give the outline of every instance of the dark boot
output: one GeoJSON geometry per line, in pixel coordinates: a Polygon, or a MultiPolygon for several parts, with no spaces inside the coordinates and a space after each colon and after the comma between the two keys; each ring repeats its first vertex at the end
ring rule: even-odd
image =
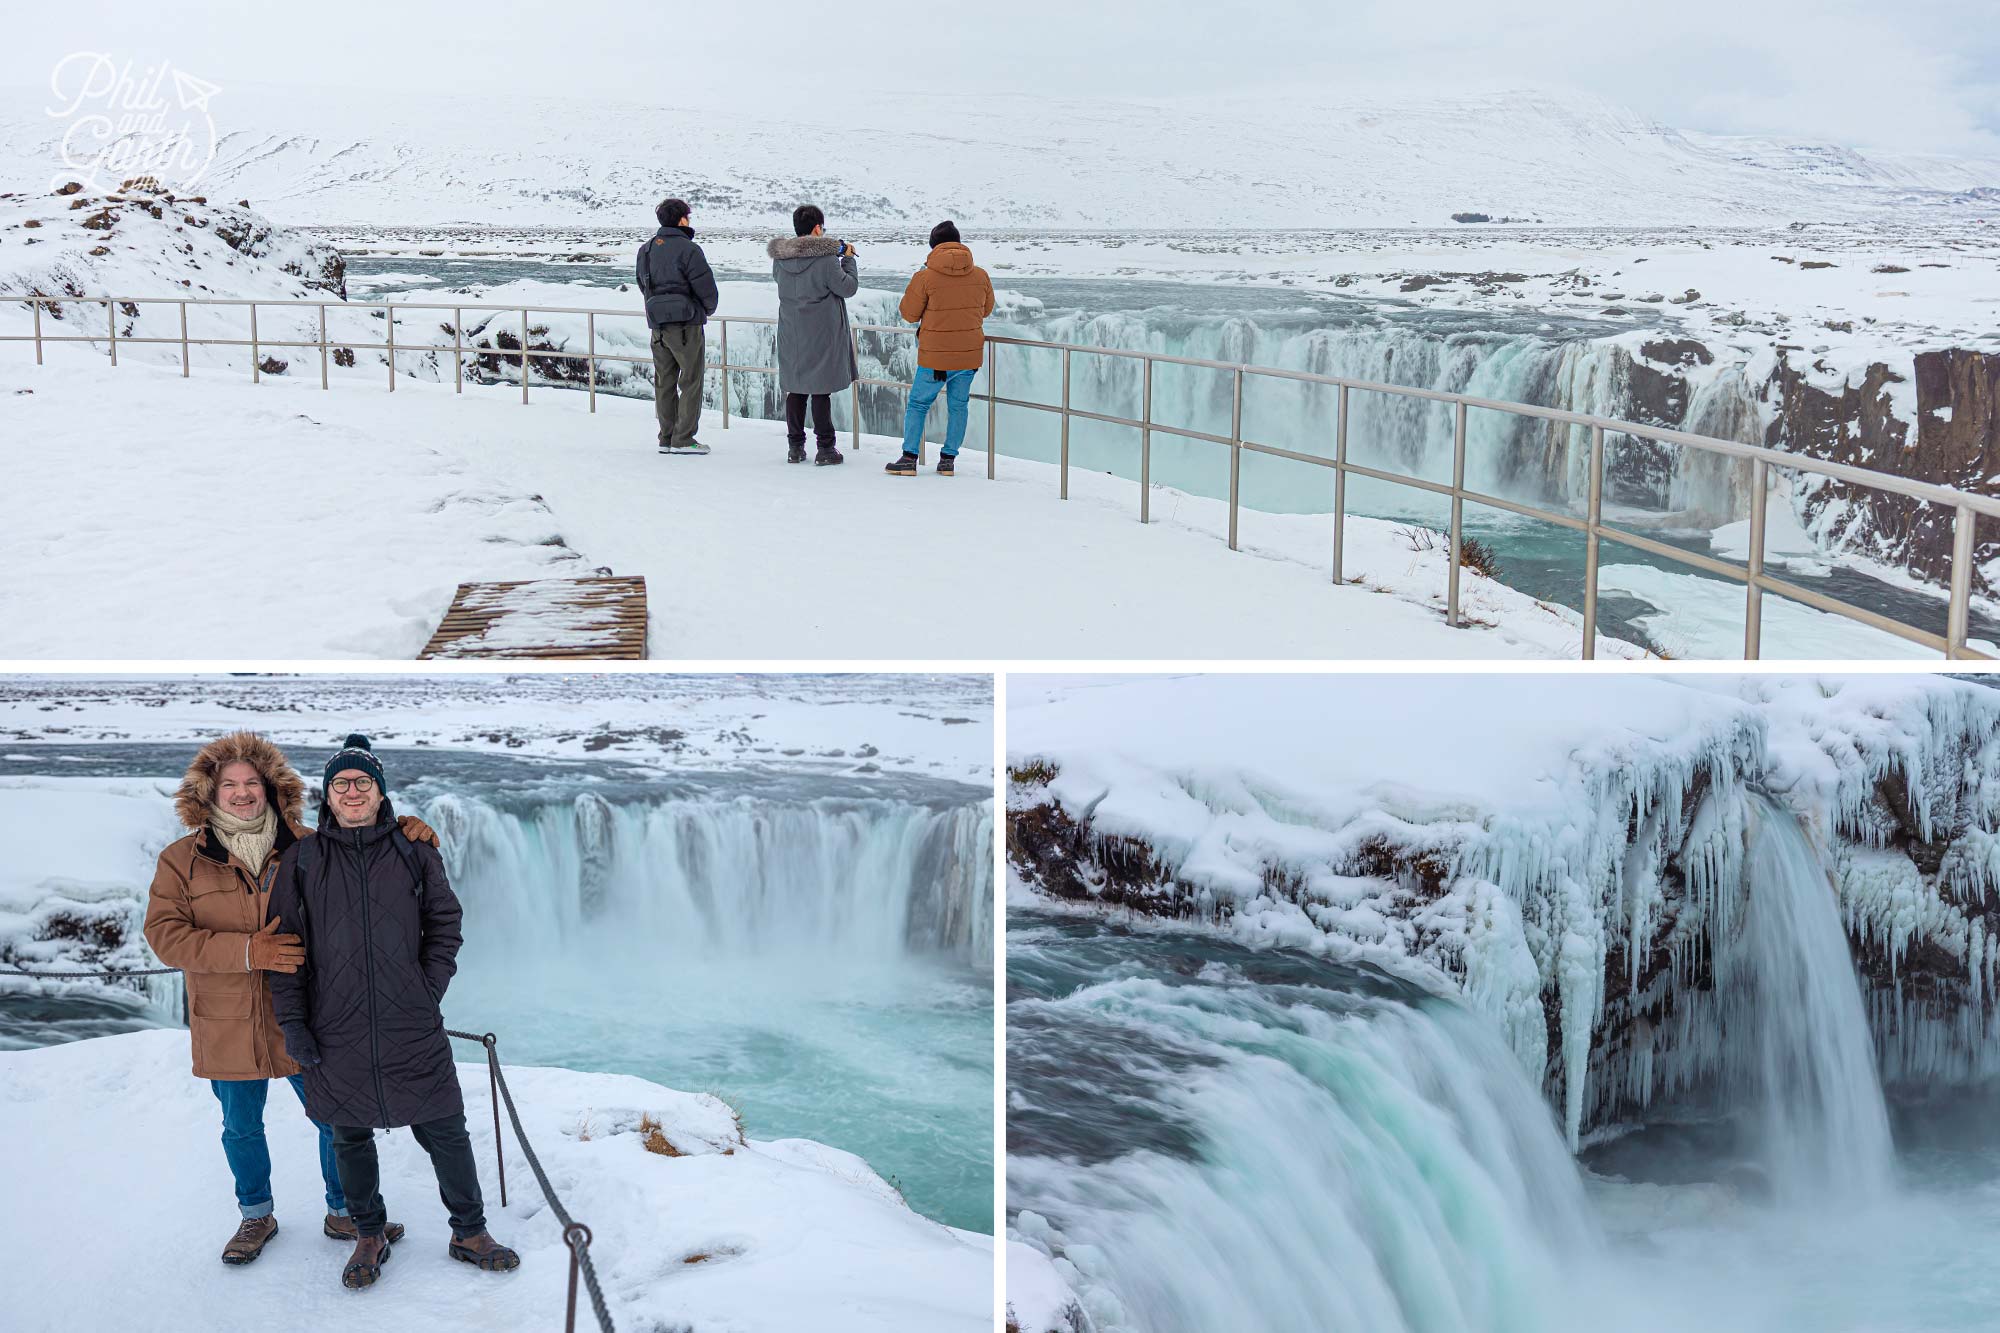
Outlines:
{"type": "Polygon", "coordinates": [[[936,466],[937,475],[946,476],[955,476],[955,455],[940,454],[936,466]]]}
{"type": "Polygon", "coordinates": [[[916,476],[918,459],[916,454],[904,452],[895,460],[886,465],[885,470],[888,474],[900,476],[916,476]]]}
{"type": "Polygon", "coordinates": [[[824,444],[818,446],[814,460],[816,466],[838,465],[845,462],[844,455],[840,453],[836,447],[830,444],[824,444]]]}
{"type": "Polygon", "coordinates": [[[223,1263],[234,1266],[248,1264],[257,1259],[265,1245],[279,1231],[275,1216],[268,1214],[259,1218],[244,1219],[230,1241],[226,1244],[221,1256],[223,1263]]]}
{"type": "Polygon", "coordinates": [[[362,1236],[357,1238],[354,1250],[342,1274],[342,1285],[350,1289],[361,1289],[372,1285],[380,1278],[382,1266],[391,1258],[391,1246],[385,1236],[368,1237],[362,1236]]]}
{"type": "MultiPolygon", "coordinates": [[[[352,1242],[359,1238],[358,1230],[351,1216],[328,1213],[324,1219],[323,1232],[329,1239],[352,1242]]],[[[399,1222],[390,1221],[385,1224],[385,1237],[391,1242],[402,1241],[406,1228],[399,1222]]]]}
{"type": "Polygon", "coordinates": [[[473,1264],[485,1271],[510,1271],[519,1268],[520,1259],[515,1251],[496,1242],[488,1232],[482,1232],[463,1238],[455,1236],[448,1247],[449,1257],[473,1264]]]}
{"type": "Polygon", "coordinates": [[[807,457],[804,445],[800,442],[788,444],[787,462],[793,464],[804,463],[807,457]]]}

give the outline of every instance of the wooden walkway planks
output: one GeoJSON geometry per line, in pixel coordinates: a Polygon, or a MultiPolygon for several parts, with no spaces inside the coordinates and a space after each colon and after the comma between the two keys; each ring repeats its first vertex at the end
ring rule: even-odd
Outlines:
{"type": "Polygon", "coordinates": [[[592,577],[460,584],[451,604],[420,658],[643,659],[647,656],[647,593],[643,576],[600,576],[592,577]]]}

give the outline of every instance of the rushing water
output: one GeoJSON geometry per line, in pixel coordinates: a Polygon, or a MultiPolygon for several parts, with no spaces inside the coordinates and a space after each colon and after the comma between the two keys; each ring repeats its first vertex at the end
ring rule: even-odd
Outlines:
{"type": "MultiPolygon", "coordinates": [[[[1281,288],[1114,278],[1003,276],[1000,285],[1018,296],[987,322],[992,334],[1279,367],[1624,417],[1635,416],[1624,355],[1608,339],[1635,326],[1629,320],[1450,309],[1281,288]]],[[[1633,442],[1607,435],[1612,477],[1606,500],[1614,522],[1681,549],[1710,555],[1709,530],[1748,514],[1748,473],[1709,454],[1633,442]],[[1640,450],[1642,463],[1620,470],[1615,460],[1624,449],[1640,450]]],[[[1467,483],[1475,489],[1561,511],[1580,512],[1587,492],[1588,435],[1505,414],[1472,410],[1467,419],[1467,483]]],[[[1358,392],[1350,400],[1350,452],[1356,462],[1436,483],[1451,480],[1453,425],[1449,404],[1358,392]]],[[[626,265],[436,256],[370,257],[348,261],[371,294],[406,295],[527,280],[598,285],[611,292],[631,278],[626,265]]],[[[1466,508],[1466,532],[1497,554],[1500,578],[1534,598],[1582,606],[1584,541],[1570,530],[1475,504],[1466,508]]],[[[1241,420],[1245,438],[1324,458],[1333,455],[1337,389],[1254,376],[1245,383],[1241,420]]],[[[1784,571],[1806,587],[1941,633],[1946,625],[1942,595],[1880,580],[1857,568],[1817,563],[1784,571]]],[[[1160,364],[1152,387],[1154,420],[1220,434],[1230,431],[1233,377],[1225,372],[1160,364]]],[[[1331,473],[1291,460],[1247,453],[1239,480],[1244,505],[1272,513],[1327,513],[1333,504],[1331,473]]],[[[1129,359],[1073,355],[1069,398],[1076,408],[1133,418],[1141,415],[1141,371],[1129,359]]],[[[1228,451],[1208,443],[1154,435],[1151,480],[1209,498],[1228,495],[1228,451]]],[[[1753,387],[1727,372],[1697,390],[1687,408],[1687,430],[1761,443],[1753,387]]],[[[1071,466],[1135,480],[1140,472],[1139,435],[1132,428],[1078,419],[1070,432],[1071,466]]],[[[1357,477],[1348,486],[1349,511],[1441,528],[1448,522],[1447,502],[1419,490],[1357,477]]],[[[999,357],[1000,393],[1052,405],[1063,399],[1062,359],[1055,351],[1008,348],[999,357]]],[[[1002,407],[998,418],[1002,453],[1052,462],[1060,455],[1060,431],[1052,414],[1002,407]]],[[[864,375],[906,381],[914,374],[913,344],[908,338],[864,333],[860,339],[864,375]]],[[[863,270],[856,322],[895,325],[903,275],[863,270]]],[[[732,411],[753,418],[783,415],[773,376],[738,373],[729,380],[732,411]]],[[[1603,632],[1649,643],[1638,622],[1658,608],[1634,595],[1608,591],[1599,607],[1603,632]]],[[[865,431],[900,435],[904,400],[898,390],[863,386],[860,412],[865,431]]],[[[774,364],[770,329],[738,324],[731,329],[730,361],[739,365],[774,364]]],[[[1611,544],[1604,562],[1661,569],[1689,579],[1716,579],[1658,555],[1611,544]]],[[[605,366],[599,391],[650,395],[649,371],[605,366]]],[[[1975,613],[1974,637],[2000,637],[2000,620],[1975,613]]],[[[984,448],[985,413],[974,412],[968,448],[984,448]]],[[[1653,310],[1646,326],[1672,334],[1672,315],[1653,310]]],[[[720,275],[727,280],[767,282],[761,269],[720,275]]],[[[635,304],[629,291],[601,301],[608,309],[635,304]]],[[[720,406],[721,376],[709,375],[710,405],[720,406]]],[[[1771,631],[1766,647],[1787,652],[1782,633],[1771,631]]],[[[849,421],[844,395],[835,420],[849,421]]]]}
{"type": "MultiPolygon", "coordinates": [[[[966,1229],[990,1230],[992,1213],[992,913],[990,793],[960,783],[895,775],[844,777],[750,770],[654,773],[610,763],[538,760],[488,753],[384,749],[398,811],[418,814],[439,830],[453,886],[465,906],[465,943],[444,1013],[451,1027],[499,1033],[508,1061],[635,1074],[676,1088],[720,1092],[739,1108],[753,1137],[810,1137],[861,1154],[923,1213],[966,1229]]],[[[14,1045],[175,1020],[178,1007],[61,996],[8,1000],[0,1024],[14,1045]]],[[[178,777],[188,746],[18,746],[0,772],[178,777]]]]}
{"type": "Polygon", "coordinates": [[[1484,1018],[1371,971],[1162,927],[1135,928],[1019,907],[1008,914],[1009,1227],[1066,1262],[1094,1333],[1253,1329],[1266,1333],[1890,1333],[1991,1328],[2000,1292],[2000,1139],[1992,1097],[1957,1092],[1899,1108],[1892,1179],[1888,1127],[1872,1068],[1853,1066],[1853,967],[1823,946],[1830,895],[1798,830],[1766,821],[1752,852],[1743,964],[1762,967],[1762,1001],[1816,1012],[1767,1014],[1742,1035],[1749,1060],[1726,1079],[1734,1106],[1659,1104],[1645,1123],[1570,1159],[1553,1115],[1484,1018]],[[1774,1117],[1792,1142],[1743,1129],[1774,1117]]]}

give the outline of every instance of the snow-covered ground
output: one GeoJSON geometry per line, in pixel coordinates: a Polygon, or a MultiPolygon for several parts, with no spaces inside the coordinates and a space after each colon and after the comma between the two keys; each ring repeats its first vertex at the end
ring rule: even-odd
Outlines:
{"type": "MultiPolygon", "coordinates": [[[[349,1247],[324,1239],[315,1133],[285,1089],[274,1093],[267,1116],[279,1233],[254,1265],[228,1269],[216,1257],[238,1220],[208,1087],[189,1075],[186,1033],[154,1030],[0,1055],[0,1136],[10,1145],[0,1243],[10,1255],[6,1326],[17,1329],[179,1330],[197,1326],[325,1328],[351,1324],[475,1331],[556,1327],[569,1283],[567,1250],[508,1127],[509,1203],[500,1207],[488,1078],[482,1061],[458,1066],[491,1231],[522,1254],[522,1268],[508,1275],[484,1274],[446,1257],[449,1228],[425,1154],[400,1130],[379,1141],[385,1201],[409,1231],[378,1286],[362,1294],[342,1289],[338,1274],[349,1247]]],[[[626,1076],[507,1065],[507,1076],[526,1131],[566,1208],[593,1231],[592,1252],[612,1316],[620,1329],[842,1330],[974,1333],[992,1327],[993,1241],[920,1218],[856,1156],[805,1140],[745,1141],[723,1102],[626,1076]],[[647,1150],[640,1117],[649,1115],[678,1157],[647,1150]]],[[[578,1327],[595,1327],[586,1303],[578,1327]]]]}
{"type": "MultiPolygon", "coordinates": [[[[1411,551],[1395,524],[1355,518],[1347,526],[1347,588],[1329,585],[1330,532],[1323,516],[1243,514],[1240,555],[1225,550],[1226,505],[1162,490],[1150,526],[1138,525],[1136,484],[1074,472],[1065,504],[1052,466],[1003,457],[993,483],[974,454],[956,478],[888,479],[879,470],[899,446],[870,436],[840,469],[785,466],[781,424],[704,420],[708,458],[658,456],[650,403],[599,396],[595,420],[582,393],[543,391],[523,410],[517,388],[399,382],[396,391],[344,379],[324,393],[309,379],[179,372],[63,346],[40,368],[22,356],[0,374],[0,432],[18,442],[9,495],[20,519],[0,535],[0,562],[15,572],[0,647],[8,657],[409,657],[422,647],[461,581],[583,574],[597,568],[648,577],[651,656],[681,658],[1576,657],[1578,618],[1467,571],[1461,587],[1468,631],[1443,624],[1444,551],[1411,551]]],[[[1631,646],[1600,639],[1600,657],[1639,655],[1631,646]]]]}

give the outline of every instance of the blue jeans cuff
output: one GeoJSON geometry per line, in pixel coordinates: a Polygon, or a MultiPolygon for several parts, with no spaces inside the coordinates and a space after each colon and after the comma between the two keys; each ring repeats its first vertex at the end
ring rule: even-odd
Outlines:
{"type": "Polygon", "coordinates": [[[273,1201],[267,1200],[261,1203],[250,1205],[239,1205],[239,1210],[244,1220],[251,1220],[265,1217],[271,1215],[274,1210],[273,1201]]]}

